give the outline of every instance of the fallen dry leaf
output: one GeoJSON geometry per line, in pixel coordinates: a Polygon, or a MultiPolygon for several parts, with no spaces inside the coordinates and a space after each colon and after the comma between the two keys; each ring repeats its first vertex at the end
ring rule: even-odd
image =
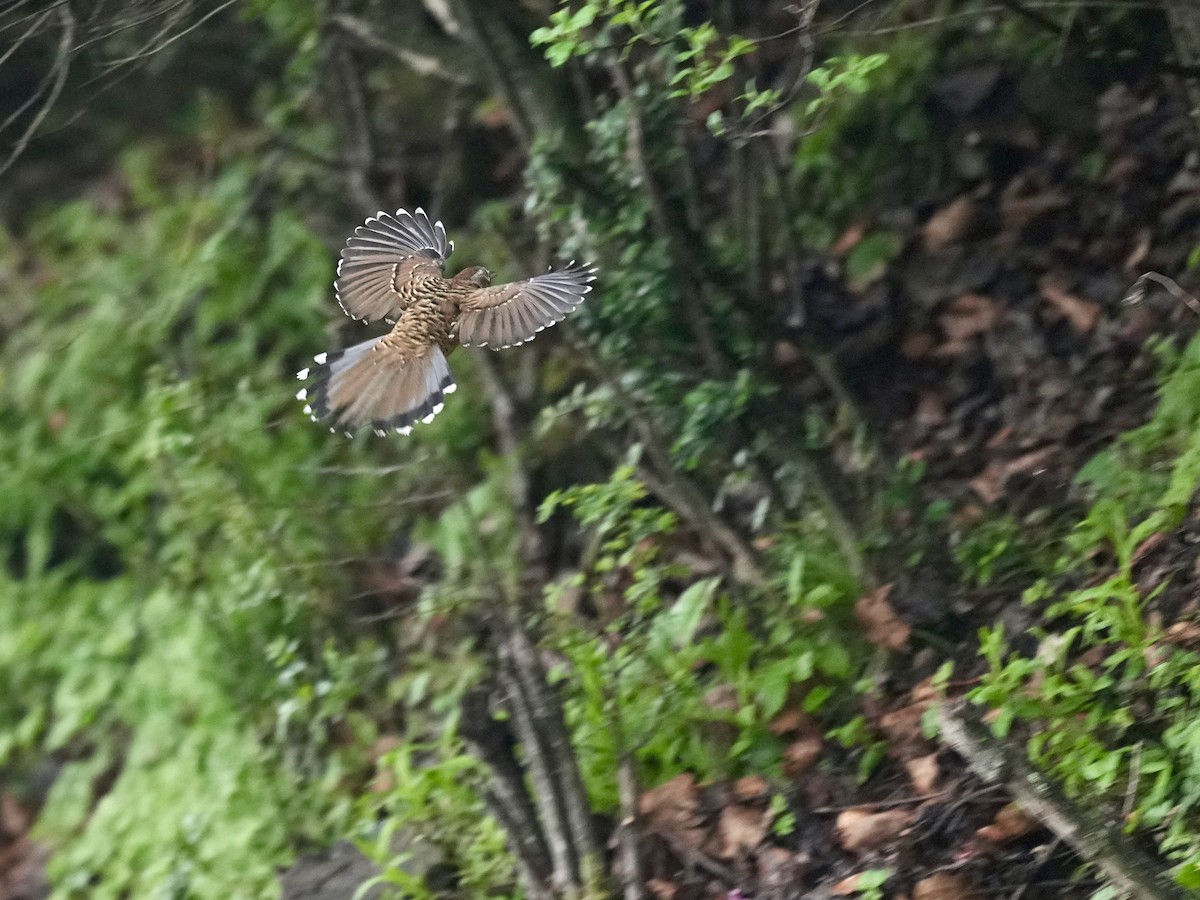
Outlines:
{"type": "Polygon", "coordinates": [[[1152,234],[1149,228],[1143,228],[1138,230],[1136,243],[1127,256],[1123,263],[1124,270],[1131,273],[1136,272],[1142,265],[1149,255],[1152,244],[1152,234]]]}
{"type": "Polygon", "coordinates": [[[1001,212],[1006,230],[1018,230],[1046,214],[1066,208],[1071,202],[1069,197],[1064,193],[1053,191],[1024,196],[1013,196],[1007,191],[1001,202],[1001,212]]]}
{"type": "Polygon", "coordinates": [[[839,842],[843,848],[852,853],[861,853],[882,848],[896,839],[907,826],[911,818],[908,812],[900,810],[890,810],[875,812],[860,808],[844,810],[837,818],[835,826],[839,842]]]}
{"type": "Polygon", "coordinates": [[[722,858],[730,859],[752,851],[762,843],[768,831],[767,814],[763,811],[739,804],[731,804],[723,809],[718,819],[716,855],[722,858]]]}
{"type": "Polygon", "coordinates": [[[912,700],[919,703],[928,703],[939,699],[942,695],[942,689],[935,685],[933,677],[931,676],[921,680],[910,689],[909,694],[912,700]]]}
{"type": "Polygon", "coordinates": [[[1006,474],[1006,468],[1004,462],[997,460],[993,460],[987,464],[984,470],[970,480],[969,485],[981,499],[988,503],[996,503],[1003,495],[1003,485],[1006,474]]]}
{"type": "Polygon", "coordinates": [[[977,205],[973,197],[964,194],[934,213],[926,223],[923,229],[924,244],[928,250],[939,250],[957,242],[968,232],[976,217],[977,205]]]}
{"type": "Polygon", "coordinates": [[[840,896],[849,896],[859,893],[863,876],[867,873],[859,872],[851,875],[843,879],[835,884],[829,889],[831,893],[840,896]]]}
{"type": "Polygon", "coordinates": [[[699,848],[704,841],[704,831],[699,814],[699,790],[694,776],[690,773],[683,773],[643,793],[639,799],[638,806],[639,813],[651,831],[657,832],[668,838],[674,838],[693,848],[699,848]]]}
{"type": "Polygon", "coordinates": [[[1070,293],[1060,277],[1052,273],[1045,273],[1038,281],[1039,292],[1071,325],[1073,329],[1082,334],[1090,333],[1094,328],[1100,316],[1100,306],[1070,293]]]}
{"type": "Polygon", "coordinates": [[[877,723],[879,728],[888,738],[894,752],[921,744],[924,740],[921,730],[922,719],[928,707],[928,703],[915,703],[890,711],[880,716],[877,723]]]}
{"type": "Polygon", "coordinates": [[[1193,646],[1200,642],[1200,623],[1190,622],[1176,622],[1166,629],[1165,637],[1166,642],[1182,646],[1193,646]]]}
{"type": "Polygon", "coordinates": [[[794,778],[809,770],[822,755],[823,747],[823,741],[820,735],[811,735],[794,741],[786,747],[783,753],[782,767],[785,774],[794,778]]]}
{"type": "Polygon", "coordinates": [[[905,649],[912,629],[895,612],[887,600],[893,585],[886,584],[855,603],[855,614],[859,624],[863,627],[867,640],[876,646],[894,650],[905,649]]]}
{"type": "Polygon", "coordinates": [[[935,337],[926,331],[908,333],[903,339],[900,346],[900,352],[903,357],[911,361],[917,361],[927,358],[933,351],[938,343],[935,337]]]}
{"type": "Polygon", "coordinates": [[[811,731],[816,730],[812,718],[799,709],[793,707],[784,709],[769,723],[768,730],[773,734],[778,736],[799,731],[811,731]]]}
{"type": "Polygon", "coordinates": [[[972,888],[967,880],[961,874],[942,872],[928,876],[915,884],[913,894],[913,900],[976,900],[979,896],[972,888]]]}
{"type": "Polygon", "coordinates": [[[1056,445],[1031,451],[1015,458],[1005,464],[1005,479],[1017,474],[1038,475],[1045,471],[1049,462],[1059,453],[1061,448],[1056,445]]]}
{"type": "Polygon", "coordinates": [[[1038,821],[1023,810],[1014,802],[1010,802],[997,813],[992,823],[977,830],[976,835],[979,839],[998,845],[1007,843],[1020,838],[1038,829],[1041,825],[1038,821]]]}
{"type": "Polygon", "coordinates": [[[988,439],[985,445],[988,449],[993,449],[1004,446],[1009,443],[1014,436],[1016,432],[1015,428],[1010,425],[1004,425],[993,433],[988,439]]]}
{"type": "Polygon", "coordinates": [[[999,309],[994,300],[979,294],[967,293],[957,296],[949,301],[938,318],[938,323],[950,346],[939,348],[939,355],[949,355],[953,352],[960,352],[963,344],[972,337],[990,330],[999,319],[999,309]]]}
{"type": "Polygon", "coordinates": [[[843,256],[860,243],[868,230],[868,222],[861,221],[852,224],[839,236],[829,248],[829,252],[835,256],[843,256]]]}
{"type": "Polygon", "coordinates": [[[747,801],[761,798],[766,795],[769,787],[765,779],[760,776],[745,776],[736,780],[732,786],[732,794],[740,801],[747,801]]]}
{"type": "Polygon", "coordinates": [[[1142,162],[1132,155],[1124,155],[1114,160],[1102,177],[1102,183],[1112,185],[1127,181],[1135,175],[1142,167],[1142,162]]]}
{"type": "Polygon", "coordinates": [[[933,792],[940,773],[936,752],[905,761],[904,766],[915,791],[920,795],[926,795],[933,792]]]}
{"type": "Polygon", "coordinates": [[[934,427],[945,421],[946,415],[945,405],[940,395],[933,391],[926,390],[920,392],[914,414],[914,419],[917,424],[924,427],[934,427]]]}

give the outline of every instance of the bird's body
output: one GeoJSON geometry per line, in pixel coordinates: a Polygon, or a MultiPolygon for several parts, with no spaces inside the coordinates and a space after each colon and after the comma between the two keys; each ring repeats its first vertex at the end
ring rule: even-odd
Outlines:
{"type": "Polygon", "coordinates": [[[419,207],[413,215],[401,209],[394,215],[380,212],[357,230],[343,251],[335,287],[340,305],[349,316],[365,321],[382,318],[395,323],[390,333],[337,352],[315,356],[316,366],[302,370],[297,377],[313,383],[296,394],[314,420],[326,418],[347,431],[368,424],[380,435],[392,430],[406,434],[416,421],[430,421],[455,387],[445,359],[459,344],[503,348],[521,344],[572,312],[591,289],[595,268],[571,266],[523,281],[492,286],[490,272],[482,267],[470,267],[447,279],[443,265],[452,248],[440,221],[433,224],[419,207]]]}
{"type": "MultiPolygon", "coordinates": [[[[415,348],[431,343],[437,344],[447,355],[458,345],[453,336],[454,326],[459,314],[462,302],[479,289],[479,285],[460,274],[449,280],[434,272],[422,272],[413,278],[407,309],[389,333],[381,338],[380,346],[394,348],[402,353],[412,353],[415,348]]],[[[420,268],[432,270],[436,267],[429,265],[420,268]]]]}

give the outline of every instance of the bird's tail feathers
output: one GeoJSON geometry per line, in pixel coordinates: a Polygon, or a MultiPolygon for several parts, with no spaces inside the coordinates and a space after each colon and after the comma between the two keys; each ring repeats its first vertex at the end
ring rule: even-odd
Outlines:
{"type": "Polygon", "coordinates": [[[315,420],[330,420],[332,432],[340,428],[348,434],[360,426],[368,425],[379,435],[394,431],[406,435],[417,422],[430,422],[443,407],[445,396],[456,388],[444,352],[436,345],[424,347],[419,355],[406,357],[380,339],[372,339],[340,351],[318,354],[314,359],[315,365],[298,373],[297,377],[310,383],[298,392],[297,398],[306,402],[305,411],[315,420]]]}

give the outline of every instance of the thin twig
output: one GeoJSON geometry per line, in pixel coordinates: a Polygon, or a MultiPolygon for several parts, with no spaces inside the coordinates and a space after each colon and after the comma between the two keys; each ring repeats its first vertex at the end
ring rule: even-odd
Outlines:
{"type": "Polygon", "coordinates": [[[37,113],[17,141],[8,157],[0,167],[0,175],[4,174],[22,154],[57,100],[65,84],[70,66],[70,60],[75,32],[75,20],[67,3],[62,1],[57,8],[62,24],[62,32],[52,73],[52,86],[46,99],[37,113]]]}
{"type": "Polygon", "coordinates": [[[476,355],[476,359],[484,374],[482,381],[492,409],[492,420],[500,450],[504,457],[509,475],[509,489],[521,543],[521,560],[523,569],[534,579],[544,583],[544,551],[540,532],[537,527],[530,494],[530,479],[522,458],[520,440],[516,423],[516,402],[506,386],[490,350],[481,350],[476,355]]]}
{"type": "Polygon", "coordinates": [[[335,26],[366,48],[389,57],[422,76],[436,78],[457,85],[463,86],[475,83],[477,79],[468,75],[462,67],[462,56],[457,61],[459,68],[451,68],[451,62],[433,54],[422,52],[400,45],[393,39],[384,40],[369,23],[355,16],[347,14],[336,14],[330,18],[330,24],[335,26]]]}
{"type": "MultiPolygon", "coordinates": [[[[195,22],[155,45],[147,45],[141,50],[130,56],[108,63],[109,69],[154,55],[198,28],[210,19],[239,0],[224,0],[226,1],[203,15],[195,22]]],[[[156,40],[170,28],[183,18],[189,10],[185,10],[156,35],[156,40]]]]}
{"type": "Polygon", "coordinates": [[[345,178],[349,192],[361,208],[378,209],[382,205],[371,185],[368,173],[373,170],[375,157],[374,138],[365,90],[360,72],[347,48],[340,42],[335,41],[331,60],[336,67],[340,86],[341,97],[337,107],[343,110],[350,149],[347,155],[345,178]]]}
{"type": "Polygon", "coordinates": [[[1127,305],[1135,305],[1144,301],[1147,290],[1144,283],[1148,280],[1154,281],[1163,287],[1176,299],[1184,304],[1196,314],[1200,316],[1200,302],[1191,294],[1183,290],[1173,279],[1154,271],[1149,271],[1140,276],[1123,299],[1123,303],[1127,305]]]}
{"type": "MultiPolygon", "coordinates": [[[[2,55],[0,55],[0,65],[4,64],[23,44],[33,33],[39,30],[42,26],[53,14],[53,9],[44,12],[40,17],[35,19],[28,29],[16,39],[7,51],[2,55]]],[[[30,16],[31,19],[35,17],[30,16]]]]}
{"type": "Polygon", "coordinates": [[[629,155],[649,202],[650,215],[656,230],[665,242],[673,258],[675,273],[681,281],[685,325],[691,333],[709,374],[716,378],[729,375],[729,366],[718,346],[702,301],[703,286],[697,276],[702,270],[697,258],[705,252],[688,241],[679,239],[672,215],[658,177],[648,160],[642,114],[632,83],[621,60],[614,53],[608,61],[608,67],[621,98],[628,108],[628,145],[629,155]]]}

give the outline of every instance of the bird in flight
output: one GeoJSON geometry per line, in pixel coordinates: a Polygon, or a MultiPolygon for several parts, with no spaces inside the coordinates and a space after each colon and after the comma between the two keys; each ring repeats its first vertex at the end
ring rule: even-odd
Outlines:
{"type": "Polygon", "coordinates": [[[499,349],[521,345],[580,306],[597,274],[595,266],[575,264],[518,282],[491,285],[492,274],[481,265],[467,268],[450,278],[445,277],[445,263],[453,248],[440,221],[432,222],[420,207],[411,214],[402,208],[393,215],[381,211],[357,228],[341,254],[335,287],[338,302],[347,315],[364,322],[383,319],[394,325],[390,333],[341,350],[317,354],[314,365],[299,372],[297,378],[308,383],[296,395],[313,421],[324,420],[350,435],[358,427],[369,426],[378,434],[408,434],[416,422],[430,422],[456,387],[445,358],[459,345],[499,349]]]}

